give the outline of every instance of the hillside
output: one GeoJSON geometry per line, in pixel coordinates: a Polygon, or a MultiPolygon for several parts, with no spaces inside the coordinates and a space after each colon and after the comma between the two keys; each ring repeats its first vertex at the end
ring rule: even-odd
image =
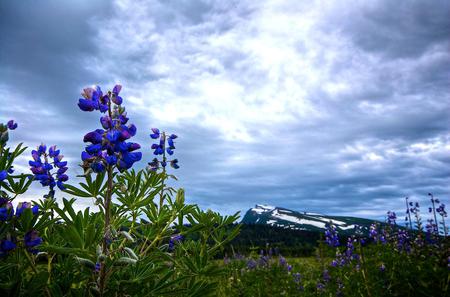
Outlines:
{"type": "Polygon", "coordinates": [[[287,229],[296,230],[316,232],[324,232],[327,225],[331,223],[336,226],[336,230],[342,235],[365,235],[369,232],[370,225],[377,221],[368,219],[344,216],[332,216],[315,213],[294,211],[284,208],[265,205],[256,205],[255,207],[248,210],[241,221],[242,224],[257,224],[268,225],[287,229]]]}

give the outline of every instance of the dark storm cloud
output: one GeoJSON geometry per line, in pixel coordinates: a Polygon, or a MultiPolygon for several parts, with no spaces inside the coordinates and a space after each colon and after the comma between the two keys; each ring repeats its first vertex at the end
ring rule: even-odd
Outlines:
{"type": "Polygon", "coordinates": [[[387,58],[417,58],[432,47],[437,46],[448,45],[448,37],[450,34],[450,20],[448,16],[450,13],[450,3],[444,0],[432,1],[410,1],[406,2],[388,1],[367,2],[362,5],[356,5],[354,10],[349,11],[352,14],[336,14],[336,22],[341,24],[335,28],[348,34],[358,46],[369,52],[382,54],[387,58]]]}
{"type": "Polygon", "coordinates": [[[349,214],[380,218],[388,209],[401,210],[405,195],[425,203],[428,191],[443,199],[450,194],[450,124],[448,120],[450,66],[449,41],[449,3],[445,1],[430,2],[420,1],[405,2],[381,1],[322,5],[311,2],[267,3],[263,5],[242,1],[122,1],[104,1],[40,1],[2,1],[0,25],[0,94],[5,102],[0,108],[2,121],[15,117],[21,127],[14,132],[13,139],[33,146],[42,141],[58,144],[70,161],[73,174],[81,172],[76,168],[83,145],[80,141],[85,133],[98,127],[98,114],[80,112],[76,106],[80,88],[95,82],[107,86],[119,81],[124,85],[123,96],[131,120],[138,128],[137,142],[143,145],[144,161],[152,158],[148,133],[150,127],[156,126],[179,135],[176,154],[181,164],[176,185],[186,188],[188,201],[227,213],[246,209],[257,203],[267,203],[294,209],[336,214],[349,214]]]}

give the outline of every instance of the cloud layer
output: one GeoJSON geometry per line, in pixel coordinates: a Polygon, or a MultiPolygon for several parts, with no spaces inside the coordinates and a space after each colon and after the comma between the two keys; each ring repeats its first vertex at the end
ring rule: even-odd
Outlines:
{"type": "Polygon", "coordinates": [[[79,161],[83,134],[98,126],[98,115],[82,113],[75,107],[80,89],[93,83],[111,87],[118,81],[124,86],[125,103],[131,119],[138,127],[138,138],[145,148],[145,159],[151,159],[149,128],[156,126],[180,135],[177,151],[182,167],[179,171],[179,185],[186,188],[189,201],[227,213],[247,209],[256,203],[267,203],[294,209],[381,218],[388,209],[402,210],[405,196],[426,203],[428,191],[445,201],[450,193],[450,124],[448,120],[450,65],[449,40],[450,32],[449,1],[411,1],[401,4],[390,1],[364,1],[331,3],[327,1],[140,1],[116,0],[112,5],[106,1],[72,1],[64,5],[48,0],[38,5],[34,2],[3,1],[0,10],[5,17],[0,20],[0,56],[2,67],[0,71],[0,121],[15,117],[20,126],[13,138],[30,146],[43,142],[60,145],[74,169],[79,161]]]}

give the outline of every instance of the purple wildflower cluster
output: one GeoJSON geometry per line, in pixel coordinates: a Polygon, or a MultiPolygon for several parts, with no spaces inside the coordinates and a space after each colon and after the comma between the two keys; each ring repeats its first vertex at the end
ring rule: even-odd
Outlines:
{"type": "Polygon", "coordinates": [[[376,243],[381,242],[379,243],[386,244],[387,242],[386,237],[386,233],[385,229],[382,229],[380,233],[378,230],[378,225],[374,223],[370,225],[369,232],[369,238],[373,240],[376,243]]]}
{"type": "Polygon", "coordinates": [[[169,251],[174,251],[176,244],[178,244],[183,241],[184,237],[180,234],[175,234],[171,236],[169,241],[168,248],[169,251]]]}
{"type": "Polygon", "coordinates": [[[250,257],[246,257],[238,253],[234,254],[232,259],[228,258],[228,256],[224,256],[224,262],[226,266],[232,263],[232,260],[245,263],[246,269],[241,269],[241,274],[251,271],[259,269],[264,270],[268,270],[274,267],[279,267],[289,275],[291,275],[293,280],[298,286],[298,290],[303,290],[303,286],[301,282],[301,274],[297,272],[293,272],[293,266],[288,263],[286,258],[282,256],[279,252],[277,248],[274,249],[267,247],[266,250],[261,250],[257,259],[250,257]]]}
{"type": "Polygon", "coordinates": [[[339,239],[335,226],[331,224],[329,224],[326,229],[325,234],[325,242],[331,247],[335,247],[339,246],[339,239]]]}
{"type": "Polygon", "coordinates": [[[169,163],[172,168],[177,169],[179,168],[178,159],[174,159],[170,160],[167,159],[167,155],[172,156],[174,153],[175,147],[175,143],[174,141],[178,136],[174,134],[168,135],[164,132],[160,132],[160,130],[156,128],[152,128],[152,134],[149,135],[153,139],[159,139],[159,143],[154,143],[150,148],[154,150],[153,154],[156,156],[162,156],[161,160],[155,157],[152,161],[148,163],[150,170],[156,171],[160,168],[165,169],[168,163],[169,163]]]}
{"type": "Polygon", "coordinates": [[[445,225],[445,218],[447,217],[447,213],[445,209],[445,204],[440,202],[440,200],[436,198],[430,193],[428,194],[431,198],[432,207],[429,207],[429,213],[433,213],[434,219],[434,225],[432,226],[435,226],[434,232],[438,235],[439,233],[439,229],[437,215],[435,214],[439,214],[441,216],[441,220],[440,224],[442,225],[444,235],[447,236],[448,231],[446,226],[445,225]],[[440,205],[437,208],[436,205],[440,205]]]}
{"type": "Polygon", "coordinates": [[[97,173],[104,172],[107,166],[117,166],[120,172],[131,168],[133,164],[142,159],[142,152],[134,152],[140,148],[140,144],[126,141],[136,134],[136,126],[132,124],[127,125],[128,120],[125,108],[121,106],[123,99],[119,95],[121,89],[121,85],[116,85],[113,90],[103,94],[101,88],[97,86],[94,88],[85,88],[82,94],[83,98],[79,99],[78,105],[82,111],[91,111],[98,110],[105,115],[99,119],[103,129],[97,129],[85,135],[83,141],[91,144],[87,146],[80,156],[83,162],[82,167],[87,171],[91,170],[97,173]]]}
{"type": "Polygon", "coordinates": [[[439,215],[443,217],[447,217],[447,213],[445,209],[445,204],[441,204],[436,210],[436,211],[439,215]]]}
{"type": "Polygon", "coordinates": [[[67,165],[67,161],[62,161],[64,156],[60,154],[60,150],[56,150],[56,146],[52,146],[47,150],[46,145],[42,144],[36,148],[38,149],[32,151],[32,158],[34,159],[29,161],[30,169],[34,175],[34,179],[40,181],[41,185],[45,187],[49,186],[51,193],[56,185],[60,190],[65,190],[64,184],[69,178],[65,173],[68,169],[67,165]],[[57,171],[53,174],[52,170],[57,167],[57,171]]]}
{"type": "Polygon", "coordinates": [[[347,240],[346,247],[344,251],[342,253],[337,247],[336,250],[336,257],[331,262],[331,266],[334,267],[341,267],[345,266],[349,264],[353,261],[359,261],[359,255],[355,253],[355,249],[354,245],[357,241],[357,239],[349,237],[347,240]]]}
{"type": "Polygon", "coordinates": [[[411,248],[410,243],[410,237],[407,231],[403,229],[399,229],[397,235],[397,250],[400,251],[404,251],[409,252],[411,248]]]}
{"type": "MultiPolygon", "coordinates": [[[[0,198],[0,221],[3,222],[13,221],[19,219],[22,214],[26,209],[30,209],[33,215],[38,215],[39,209],[38,205],[33,206],[28,202],[24,202],[18,203],[15,213],[12,203],[9,200],[4,198],[0,198]]],[[[39,252],[34,248],[42,243],[42,239],[38,235],[38,231],[32,230],[25,234],[23,241],[23,246],[30,252],[35,253],[39,252]]],[[[3,256],[17,248],[18,240],[14,238],[8,234],[4,239],[0,240],[0,256],[3,256]]]]}
{"type": "Polygon", "coordinates": [[[31,209],[33,215],[37,215],[39,211],[39,206],[37,205],[31,206],[31,203],[27,202],[21,202],[17,205],[15,213],[14,214],[14,209],[12,203],[8,199],[4,198],[0,198],[0,221],[4,222],[13,219],[13,217],[19,218],[25,209],[31,209]]]}
{"type": "Polygon", "coordinates": [[[387,223],[393,226],[394,225],[396,225],[396,221],[397,217],[395,212],[388,211],[387,214],[387,223]]]}
{"type": "Polygon", "coordinates": [[[428,218],[427,223],[425,226],[426,234],[425,232],[425,237],[428,243],[434,243],[435,241],[433,237],[434,237],[434,235],[438,234],[438,226],[433,219],[429,219],[428,218]]]}

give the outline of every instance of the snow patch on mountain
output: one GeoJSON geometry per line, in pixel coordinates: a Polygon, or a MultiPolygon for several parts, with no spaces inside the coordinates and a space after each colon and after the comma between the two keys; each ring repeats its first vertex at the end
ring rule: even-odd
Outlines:
{"type": "Polygon", "coordinates": [[[251,211],[256,212],[256,213],[261,214],[267,212],[273,211],[275,208],[274,206],[266,205],[256,205],[256,207],[251,209],[251,211]]]}

